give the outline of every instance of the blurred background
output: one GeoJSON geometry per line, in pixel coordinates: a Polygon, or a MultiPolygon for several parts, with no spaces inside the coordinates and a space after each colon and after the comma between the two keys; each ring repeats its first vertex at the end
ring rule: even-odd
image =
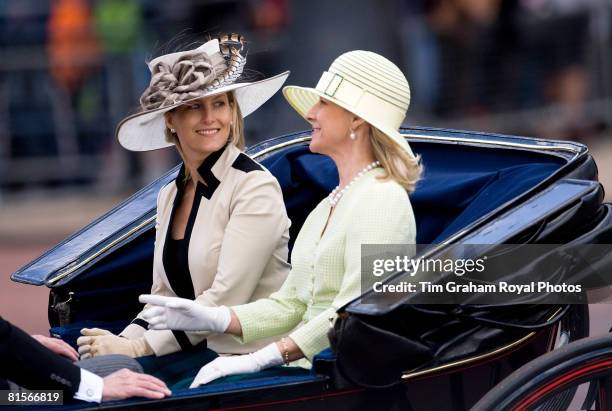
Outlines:
{"type": "MultiPolygon", "coordinates": [[[[580,141],[588,145],[596,159],[604,187],[612,183],[612,0],[241,0],[0,0],[0,314],[31,332],[46,333],[47,289],[11,283],[9,274],[179,162],[173,149],[137,154],[124,151],[114,139],[114,128],[122,118],[138,109],[138,98],[150,80],[145,61],[227,32],[242,33],[248,41],[248,66],[254,75],[267,76],[291,69],[290,84],[314,86],[321,74],[340,53],[354,49],[366,49],[385,55],[404,70],[412,88],[412,102],[405,124],[484,131],[580,141]]],[[[269,137],[309,128],[279,94],[246,120],[248,146],[269,137]]]]}

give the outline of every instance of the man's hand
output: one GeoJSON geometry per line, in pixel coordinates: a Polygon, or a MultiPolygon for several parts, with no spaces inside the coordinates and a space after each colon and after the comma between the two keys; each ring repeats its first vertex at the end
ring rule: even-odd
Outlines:
{"type": "Polygon", "coordinates": [[[234,356],[219,357],[201,368],[189,388],[195,388],[214,380],[225,376],[246,373],[252,373],[260,371],[263,369],[282,364],[283,359],[276,343],[272,343],[262,349],[250,354],[234,356]]]}
{"type": "Polygon", "coordinates": [[[206,307],[192,300],[175,297],[169,297],[153,295],[140,295],[139,301],[153,306],[143,311],[142,316],[149,324],[150,329],[160,330],[167,329],[189,331],[210,331],[218,333],[224,333],[227,329],[231,320],[230,310],[226,307],[206,307]]]}
{"type": "Polygon", "coordinates": [[[90,329],[84,328],[80,331],[83,336],[77,339],[78,351],[82,359],[103,355],[112,354],[122,354],[134,358],[153,354],[154,352],[143,337],[132,340],[117,336],[106,330],[96,328],[90,329]]]}
{"type": "Polygon", "coordinates": [[[120,400],[132,397],[141,397],[153,399],[161,399],[172,394],[164,382],[150,375],[133,372],[127,369],[122,369],[111,374],[104,378],[104,384],[102,396],[102,401],[116,400],[120,400]]]}
{"type": "Polygon", "coordinates": [[[78,360],[79,358],[77,351],[68,344],[62,340],[55,338],[48,337],[41,335],[32,335],[32,337],[45,347],[50,350],[57,354],[61,355],[69,359],[74,362],[78,360]]]}

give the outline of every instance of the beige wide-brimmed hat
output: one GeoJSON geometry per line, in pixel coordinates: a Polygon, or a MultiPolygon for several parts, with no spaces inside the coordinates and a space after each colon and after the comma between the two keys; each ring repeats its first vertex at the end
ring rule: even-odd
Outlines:
{"type": "Polygon", "coordinates": [[[151,84],[141,98],[141,111],[122,120],[117,127],[116,136],[122,146],[130,151],[147,151],[167,147],[174,144],[165,139],[165,125],[164,113],[183,104],[206,97],[232,91],[244,117],[252,113],[274,95],[282,86],[289,75],[288,71],[257,82],[236,82],[242,73],[247,58],[241,54],[243,44],[242,37],[235,35],[209,41],[194,49],[163,55],[152,60],[148,65],[152,75],[151,84]],[[221,65],[225,68],[217,74],[213,68],[221,65]]]}
{"type": "Polygon", "coordinates": [[[399,128],[404,120],[410,101],[410,90],[408,82],[399,68],[389,60],[373,52],[358,50],[345,53],[335,59],[328,71],[324,72],[315,88],[292,86],[283,87],[283,94],[292,107],[304,118],[312,107],[321,97],[330,101],[355,114],[388,136],[410,154],[414,155],[409,145],[399,132],[399,128]]]}

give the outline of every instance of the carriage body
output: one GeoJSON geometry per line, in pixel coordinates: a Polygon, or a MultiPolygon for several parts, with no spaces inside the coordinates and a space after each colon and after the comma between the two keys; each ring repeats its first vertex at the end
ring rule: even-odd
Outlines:
{"type": "MultiPolygon", "coordinates": [[[[417,223],[417,243],[430,245],[427,252],[434,253],[456,244],[538,243],[563,244],[573,241],[598,242],[612,225],[612,213],[609,205],[603,203],[603,189],[597,181],[597,168],[586,147],[578,143],[414,127],[401,130],[415,152],[422,156],[426,176],[411,196],[417,223]]],[[[563,310],[557,321],[536,331],[492,332],[486,328],[452,341],[453,349],[440,352],[422,364],[403,369],[386,388],[368,388],[339,369],[334,351],[326,350],[315,359],[311,372],[207,385],[196,389],[174,392],[172,397],[154,402],[135,399],[101,404],[102,409],[122,407],[201,409],[267,407],[271,409],[416,409],[467,409],[506,376],[521,365],[554,348],[562,334],[570,341],[588,335],[588,310],[586,306],[551,307],[548,313],[553,316],[563,310]]],[[[74,345],[80,328],[96,326],[119,333],[140,309],[137,295],[150,292],[157,191],[174,179],[178,171],[178,166],[12,275],[12,280],[50,288],[49,317],[52,333],[74,345]]],[[[331,159],[308,152],[309,132],[302,132],[271,139],[250,148],[247,153],[267,167],[279,180],[292,226],[290,235],[294,239],[308,213],[337,184],[338,176],[331,159]]],[[[399,299],[374,308],[358,299],[342,308],[341,324],[351,318],[370,319],[379,326],[404,318],[406,304],[399,299]]],[[[363,372],[376,374],[376,363],[363,361],[363,372]]],[[[65,408],[86,409],[90,404],[74,403],[65,408]]],[[[427,317],[418,317],[423,326],[427,325],[427,317]]],[[[442,333],[443,339],[456,337],[442,333]]]]}

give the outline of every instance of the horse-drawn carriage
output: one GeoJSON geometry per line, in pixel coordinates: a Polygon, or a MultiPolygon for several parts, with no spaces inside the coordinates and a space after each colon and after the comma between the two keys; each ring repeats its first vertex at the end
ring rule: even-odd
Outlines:
{"type": "MultiPolygon", "coordinates": [[[[456,305],[430,311],[397,298],[387,304],[366,305],[360,297],[343,307],[330,335],[332,347],[316,356],[311,371],[261,378],[225,380],[189,390],[175,391],[171,397],[160,401],[130,400],[100,404],[101,408],[192,409],[237,409],[266,407],[272,409],[371,409],[456,410],[469,409],[516,369],[546,353],[589,335],[588,305],[555,304],[490,307],[475,314],[473,307],[456,305]]],[[[429,256],[461,244],[528,244],[609,243],[612,220],[612,206],[603,203],[603,189],[597,181],[597,167],[585,146],[575,143],[457,131],[420,128],[401,129],[414,151],[422,156],[425,176],[411,197],[417,223],[417,243],[429,245],[429,256]]],[[[140,309],[137,295],[150,292],[157,191],[177,176],[175,168],[69,238],[13,274],[12,280],[50,288],[49,313],[51,332],[74,345],[81,328],[95,326],[119,332],[140,309]]],[[[309,132],[301,132],[264,141],[246,152],[266,166],[279,180],[292,224],[290,235],[294,239],[309,211],[337,185],[337,171],[329,158],[308,151],[309,132]]],[[[562,385],[526,405],[561,409],[569,404],[576,389],[562,385]]],[[[74,402],[64,408],[85,409],[94,405],[74,402]]],[[[482,406],[496,408],[496,398],[482,406]]],[[[589,399],[596,400],[596,389],[591,389],[589,399]]]]}

